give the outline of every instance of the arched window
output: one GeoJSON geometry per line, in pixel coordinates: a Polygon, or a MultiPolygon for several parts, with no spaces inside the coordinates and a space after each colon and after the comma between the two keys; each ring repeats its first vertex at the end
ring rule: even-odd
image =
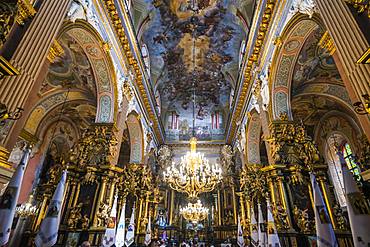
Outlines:
{"type": "Polygon", "coordinates": [[[341,207],[346,207],[346,203],[344,191],[344,184],[343,180],[342,169],[339,155],[337,154],[337,148],[339,144],[339,150],[342,154],[349,170],[354,174],[357,179],[361,179],[360,171],[359,167],[354,158],[353,152],[346,138],[342,134],[336,133],[330,136],[327,140],[327,153],[326,157],[328,165],[330,177],[334,186],[335,194],[339,203],[341,207]]]}
{"type": "Polygon", "coordinates": [[[345,161],[349,170],[353,173],[355,178],[359,181],[361,180],[360,170],[358,165],[355,160],[353,155],[352,150],[349,144],[348,143],[344,143],[341,147],[341,151],[343,155],[345,161]]]}

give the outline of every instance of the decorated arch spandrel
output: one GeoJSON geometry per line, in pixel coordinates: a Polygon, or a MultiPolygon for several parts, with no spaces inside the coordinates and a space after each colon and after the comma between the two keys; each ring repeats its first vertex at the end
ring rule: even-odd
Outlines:
{"type": "Polygon", "coordinates": [[[246,137],[246,149],[247,163],[254,164],[259,164],[261,163],[260,154],[260,148],[261,126],[261,122],[260,117],[257,111],[254,110],[250,113],[247,126],[246,137]]]}
{"type": "Polygon", "coordinates": [[[144,138],[142,126],[140,121],[139,116],[136,112],[132,112],[127,116],[126,125],[127,123],[130,139],[130,163],[143,163],[144,155],[144,138]]]}
{"type": "Polygon", "coordinates": [[[315,29],[319,27],[319,23],[315,18],[309,19],[310,18],[298,14],[287,24],[280,38],[282,41],[275,53],[272,64],[271,71],[272,78],[270,82],[271,83],[270,87],[272,91],[272,103],[270,106],[270,111],[271,119],[278,119],[280,114],[287,113],[290,119],[292,118],[292,113],[290,104],[291,98],[291,85],[295,66],[297,62],[299,54],[307,38],[315,29]]]}
{"type": "Polygon", "coordinates": [[[87,56],[92,68],[96,83],[97,97],[97,107],[96,122],[101,123],[111,123],[115,121],[118,107],[117,94],[118,96],[117,80],[113,63],[106,48],[108,46],[93,27],[85,21],[79,20],[73,23],[69,22],[65,24],[64,28],[62,28],[60,36],[65,33],[73,37],[82,48],[87,56]]]}
{"type": "Polygon", "coordinates": [[[56,38],[56,42],[61,50],[60,54],[50,64],[42,86],[38,94],[39,99],[30,114],[25,125],[24,129],[32,134],[36,134],[39,123],[44,118],[54,109],[62,104],[74,101],[86,102],[96,108],[95,119],[93,122],[102,123],[112,123],[116,121],[116,117],[118,104],[117,99],[117,84],[113,65],[110,56],[104,48],[105,46],[103,41],[99,35],[87,21],[78,20],[74,23],[70,22],[66,22],[56,38]]]}

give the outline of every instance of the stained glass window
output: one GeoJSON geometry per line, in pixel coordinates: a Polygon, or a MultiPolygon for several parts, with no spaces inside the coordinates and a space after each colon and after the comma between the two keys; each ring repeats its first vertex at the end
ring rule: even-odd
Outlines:
{"type": "Polygon", "coordinates": [[[347,165],[348,169],[354,174],[355,178],[359,181],[361,180],[360,170],[354,158],[350,145],[347,143],[346,143],[342,146],[342,150],[343,156],[347,165]]]}

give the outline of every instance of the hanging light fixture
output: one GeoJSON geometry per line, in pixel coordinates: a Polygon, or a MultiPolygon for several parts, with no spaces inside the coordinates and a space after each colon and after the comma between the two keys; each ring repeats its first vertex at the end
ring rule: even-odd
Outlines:
{"type": "Polygon", "coordinates": [[[179,192],[185,193],[191,198],[196,198],[201,193],[213,191],[215,187],[222,179],[221,170],[220,166],[217,164],[210,165],[208,159],[204,158],[204,154],[196,152],[196,146],[197,140],[194,136],[190,140],[191,151],[186,153],[182,158],[178,166],[173,162],[171,166],[167,168],[164,172],[164,179],[169,185],[173,189],[179,192]]]}
{"type": "Polygon", "coordinates": [[[15,210],[17,214],[21,217],[26,217],[30,216],[35,215],[37,208],[33,203],[33,195],[31,194],[27,202],[22,204],[19,206],[17,206],[15,210]]]}
{"type": "Polygon", "coordinates": [[[180,214],[187,220],[195,224],[203,220],[208,216],[209,210],[209,209],[203,206],[200,200],[199,200],[195,203],[191,203],[189,202],[187,206],[183,208],[180,208],[180,214]]]}

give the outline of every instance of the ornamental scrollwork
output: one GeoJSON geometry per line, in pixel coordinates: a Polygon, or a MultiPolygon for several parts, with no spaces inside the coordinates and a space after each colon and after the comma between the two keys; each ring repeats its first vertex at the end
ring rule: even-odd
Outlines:
{"type": "Polygon", "coordinates": [[[2,2],[0,2],[0,48],[5,43],[7,35],[8,35],[14,23],[15,18],[17,11],[17,6],[16,2],[12,3],[2,2]]]}
{"type": "Polygon", "coordinates": [[[290,225],[288,220],[288,216],[287,212],[283,206],[280,202],[277,202],[275,206],[272,207],[273,210],[273,214],[277,228],[280,231],[286,231],[291,227],[289,227],[290,225]]]}
{"type": "Polygon", "coordinates": [[[352,5],[357,11],[359,14],[364,13],[370,18],[370,1],[368,0],[345,0],[348,4],[352,5]]]}
{"type": "Polygon", "coordinates": [[[252,199],[258,199],[264,197],[266,197],[268,193],[268,189],[267,180],[265,173],[261,170],[262,166],[263,165],[253,164],[247,164],[245,168],[242,171],[240,175],[240,188],[241,190],[247,198],[252,199]]]}
{"type": "Polygon", "coordinates": [[[109,203],[101,203],[99,207],[97,214],[96,212],[97,220],[97,227],[105,227],[109,218],[109,214],[111,210],[111,206],[110,208],[109,203]]]}
{"type": "Polygon", "coordinates": [[[35,16],[36,12],[32,5],[28,0],[15,0],[11,1],[1,1],[0,4],[0,48],[5,42],[7,37],[16,21],[19,25],[24,25],[24,21],[29,18],[35,16]]]}
{"type": "Polygon", "coordinates": [[[270,126],[271,134],[267,140],[270,144],[271,149],[270,151],[275,163],[279,164],[283,164],[287,166],[291,172],[292,176],[291,177],[293,183],[303,183],[302,170],[311,170],[319,163],[320,159],[319,152],[315,143],[310,136],[307,135],[304,124],[301,122],[297,122],[289,121],[286,113],[280,114],[280,120],[273,121],[270,126]]]}
{"type": "Polygon", "coordinates": [[[70,211],[68,220],[67,222],[68,228],[72,229],[76,229],[78,225],[78,224],[82,218],[81,212],[83,203],[79,203],[74,207],[72,207],[70,211]]]}
{"type": "Polygon", "coordinates": [[[312,232],[314,225],[314,221],[310,220],[309,218],[310,218],[308,214],[308,209],[303,210],[299,209],[295,204],[293,210],[293,215],[296,223],[301,232],[305,233],[309,233],[312,232]]]}
{"type": "Polygon", "coordinates": [[[150,169],[146,166],[142,164],[128,164],[125,168],[122,175],[119,179],[118,189],[125,198],[130,192],[138,198],[142,198],[146,196],[148,191],[149,193],[154,195],[155,189],[155,184],[153,180],[153,176],[150,169]]]}
{"type": "Polygon", "coordinates": [[[369,141],[366,136],[363,136],[361,141],[362,145],[361,154],[359,158],[359,162],[363,170],[365,170],[370,169],[370,145],[369,141]]]}
{"type": "Polygon", "coordinates": [[[117,145],[117,141],[111,129],[108,125],[102,124],[97,124],[84,131],[81,139],[74,146],[71,151],[69,158],[69,163],[76,166],[81,168],[92,167],[97,167],[111,164],[109,158],[114,155],[113,151],[115,146],[117,145]]]}

